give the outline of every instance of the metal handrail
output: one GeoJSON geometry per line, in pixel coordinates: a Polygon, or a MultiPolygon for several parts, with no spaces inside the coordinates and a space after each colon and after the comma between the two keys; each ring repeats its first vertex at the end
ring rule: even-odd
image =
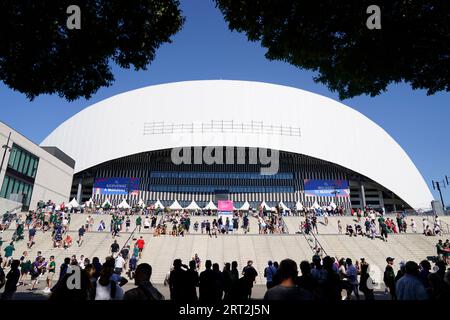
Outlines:
{"type": "Polygon", "coordinates": [[[122,247],[120,251],[124,249],[128,244],[128,243],[133,236],[137,228],[137,226],[135,226],[134,230],[133,230],[127,240],[122,247]]]}
{"type": "MultiPolygon", "coordinates": [[[[450,232],[450,225],[446,222],[442,220],[440,220],[441,228],[442,233],[447,233],[448,235],[450,232]],[[445,232],[444,227],[446,228],[446,232],[445,232]]],[[[436,217],[433,218],[434,222],[436,221],[436,217]]]]}
{"type": "MultiPolygon", "coordinates": [[[[9,228],[14,219],[17,219],[17,214],[15,211],[20,208],[22,208],[22,204],[21,206],[19,206],[10,210],[11,211],[7,210],[8,213],[8,217],[5,223],[6,228],[4,230],[10,229],[9,228]]],[[[0,217],[0,222],[3,223],[3,217],[4,216],[0,217]]]]}
{"type": "Polygon", "coordinates": [[[8,214],[11,214],[15,211],[21,209],[23,206],[23,204],[20,205],[12,209],[8,210],[5,210],[10,213],[8,214]]]}
{"type": "Polygon", "coordinates": [[[308,245],[314,254],[316,253],[316,251],[315,247],[313,247],[310,243],[311,240],[307,237],[305,232],[303,231],[305,230],[301,230],[301,233],[304,237],[308,245]]]}
{"type": "MultiPolygon", "coordinates": [[[[441,221],[441,230],[443,234],[450,234],[450,224],[442,220],[441,221]]],[[[430,222],[434,224],[436,220],[435,215],[427,215],[423,217],[429,222],[430,222]]]]}
{"type": "Polygon", "coordinates": [[[285,217],[281,216],[281,221],[283,225],[284,233],[282,234],[289,234],[289,230],[287,225],[284,220],[284,218],[285,217]]]}
{"type": "Polygon", "coordinates": [[[317,238],[312,230],[311,231],[311,235],[314,237],[316,245],[316,248],[318,244],[324,254],[327,255],[326,251],[325,250],[317,238]]]}

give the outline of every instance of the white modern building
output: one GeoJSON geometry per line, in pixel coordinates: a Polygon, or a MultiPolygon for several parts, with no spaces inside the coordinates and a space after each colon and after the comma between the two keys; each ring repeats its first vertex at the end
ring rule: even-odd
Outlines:
{"type": "Polygon", "coordinates": [[[298,201],[307,206],[316,202],[322,206],[333,202],[347,208],[369,206],[391,210],[406,208],[429,208],[433,197],[422,176],[406,153],[391,136],[375,123],[350,107],[326,97],[295,88],[258,82],[216,80],[212,81],[191,81],[151,86],[117,95],[88,107],[61,124],[40,145],[44,147],[56,147],[75,160],[75,173],[72,194],[84,201],[90,197],[99,202],[107,198],[116,204],[125,198],[132,204],[142,199],[149,202],[159,200],[169,202],[175,199],[188,203],[193,199],[198,203],[205,203],[218,197],[225,197],[236,202],[259,202],[263,200],[270,204],[282,201],[291,205],[298,201]],[[254,148],[266,148],[279,153],[278,173],[274,175],[261,175],[262,161],[226,164],[227,149],[221,154],[210,147],[234,147],[233,160],[243,147],[249,160],[254,148]],[[172,148],[192,147],[192,163],[174,164],[172,148]],[[196,150],[223,160],[212,164],[195,161],[196,150]]]}
{"type": "Polygon", "coordinates": [[[0,160],[0,214],[15,209],[25,209],[35,210],[38,202],[51,200],[59,204],[63,202],[68,202],[71,188],[74,170],[75,162],[61,151],[54,147],[46,148],[40,147],[4,123],[0,122],[0,160]]]}

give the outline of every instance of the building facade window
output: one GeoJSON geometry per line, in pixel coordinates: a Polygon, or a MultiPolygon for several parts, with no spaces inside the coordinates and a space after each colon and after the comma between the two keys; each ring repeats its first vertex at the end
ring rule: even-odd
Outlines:
{"type": "Polygon", "coordinates": [[[8,169],[14,170],[18,173],[30,178],[35,179],[39,161],[39,160],[36,156],[21,148],[15,144],[13,144],[10,157],[8,163],[8,169]]]}
{"type": "Polygon", "coordinates": [[[22,181],[10,176],[5,175],[2,186],[0,190],[0,197],[20,202],[25,206],[29,206],[33,189],[33,185],[29,183],[22,181]]]}
{"type": "Polygon", "coordinates": [[[23,203],[24,207],[29,207],[35,179],[39,162],[39,158],[17,145],[13,144],[8,162],[4,179],[0,191],[0,197],[23,203]]]}

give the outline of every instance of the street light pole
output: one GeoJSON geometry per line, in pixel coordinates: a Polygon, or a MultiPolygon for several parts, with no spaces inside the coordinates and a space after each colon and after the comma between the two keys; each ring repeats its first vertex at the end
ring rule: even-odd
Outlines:
{"type": "Polygon", "coordinates": [[[3,167],[4,160],[6,155],[7,150],[11,150],[11,147],[9,147],[10,138],[11,136],[11,132],[9,132],[8,139],[7,138],[7,143],[1,147],[4,149],[3,157],[2,155],[2,160],[0,166],[0,174],[3,167]]]}
{"type": "Polygon", "coordinates": [[[445,188],[445,183],[442,179],[442,181],[436,181],[432,180],[433,188],[434,190],[438,190],[440,197],[442,205],[443,210],[445,210],[445,207],[443,198],[441,188],[441,183],[444,188],[445,188]]]}

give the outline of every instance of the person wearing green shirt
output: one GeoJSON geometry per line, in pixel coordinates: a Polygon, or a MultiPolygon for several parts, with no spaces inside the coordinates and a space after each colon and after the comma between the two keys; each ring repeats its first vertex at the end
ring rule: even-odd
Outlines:
{"type": "Polygon", "coordinates": [[[19,280],[19,283],[23,285],[25,284],[24,280],[27,276],[28,275],[30,270],[31,270],[31,264],[32,266],[31,260],[27,258],[28,254],[27,251],[24,251],[22,256],[20,260],[20,266],[21,276],[19,280]]]}
{"type": "Polygon", "coordinates": [[[43,290],[44,293],[50,293],[51,291],[51,287],[54,276],[55,275],[56,267],[55,257],[54,256],[50,256],[50,261],[47,268],[48,272],[47,273],[46,284],[46,288],[44,289],[43,290]]]}
{"type": "Polygon", "coordinates": [[[382,240],[387,242],[388,236],[388,231],[389,233],[388,228],[384,221],[380,223],[380,226],[381,232],[380,232],[382,240]]]}
{"type": "Polygon", "coordinates": [[[22,239],[23,239],[24,226],[22,223],[18,225],[16,231],[16,241],[18,241],[22,239]]]}
{"type": "Polygon", "coordinates": [[[50,217],[50,222],[51,224],[55,224],[57,221],[57,215],[54,213],[52,213],[50,217]]]}
{"type": "Polygon", "coordinates": [[[382,224],[384,224],[385,220],[383,216],[380,216],[378,219],[379,227],[379,231],[381,235],[382,232],[382,224]]]}
{"type": "Polygon", "coordinates": [[[5,255],[5,260],[3,264],[3,268],[5,268],[9,263],[12,259],[12,255],[14,250],[15,250],[13,242],[12,242],[4,249],[5,255]]]}
{"type": "Polygon", "coordinates": [[[142,220],[141,216],[138,216],[136,219],[136,226],[138,229],[140,233],[141,231],[142,220]]]}
{"type": "Polygon", "coordinates": [[[134,255],[137,259],[139,256],[139,249],[136,243],[133,249],[133,257],[134,255]]]}

